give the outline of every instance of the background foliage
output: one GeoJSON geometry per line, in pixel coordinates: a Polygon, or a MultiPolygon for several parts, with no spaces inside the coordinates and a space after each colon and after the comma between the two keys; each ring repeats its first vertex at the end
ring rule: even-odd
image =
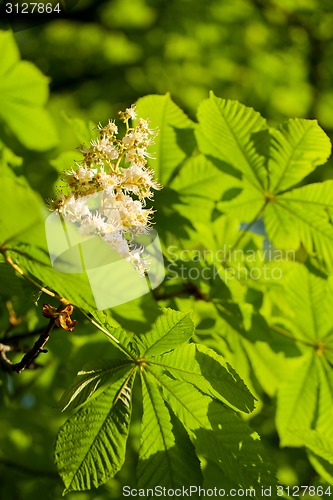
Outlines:
{"type": "MultiPolygon", "coordinates": [[[[253,169],[231,164],[221,151],[211,150],[204,135],[223,132],[218,111],[204,108],[213,105],[214,99],[200,106],[196,136],[202,154],[184,162],[196,148],[193,127],[197,107],[212,88],[216,96],[235,99],[258,110],[272,126],[292,117],[317,119],[329,137],[333,138],[332,35],[333,12],[330,0],[221,1],[197,2],[190,0],[80,2],[66,18],[15,31],[15,45],[7,32],[0,35],[0,130],[3,189],[19,176],[13,197],[3,200],[2,213],[12,215],[3,234],[10,238],[21,232],[33,215],[36,229],[24,232],[22,243],[45,245],[37,228],[45,216],[38,215],[43,199],[51,195],[59,184],[59,173],[80,158],[75,148],[95,135],[92,123],[103,122],[145,94],[170,92],[174,101],[189,114],[189,120],[165,97],[162,105],[149,96],[139,106],[160,127],[163,119],[176,125],[179,137],[161,135],[160,140],[171,141],[176,156],[161,155],[151,165],[166,188],[156,196],[156,224],[165,248],[176,247],[174,253],[205,248],[216,251],[226,242],[237,243],[240,223],[250,222],[240,210],[235,195],[241,191],[245,201],[251,204],[253,169]],[[27,185],[33,187],[27,204],[27,185]]],[[[278,480],[285,485],[332,483],[331,429],[332,386],[330,343],[332,291],[330,278],[332,260],[331,229],[326,231],[327,242],[322,243],[291,217],[286,224],[274,224],[270,213],[265,222],[269,238],[279,246],[289,238],[287,247],[297,250],[297,262],[281,261],[284,279],[279,282],[251,280],[232,281],[227,286],[190,279],[185,269],[194,263],[176,262],[169,267],[170,274],[183,264],[185,279],[170,280],[152,296],[115,308],[112,315],[114,323],[137,333],[147,331],[159,313],[156,303],[183,311],[194,310],[193,319],[197,329],[194,338],[224,355],[259,399],[250,424],[259,433],[277,469],[278,480]],[[320,415],[315,431],[290,435],[288,421],[294,418],[299,429],[313,425],[307,419],[320,415]],[[320,357],[323,339],[328,347],[325,356],[320,357]],[[312,254],[314,244],[319,253],[319,260],[312,254]],[[289,332],[291,339],[280,333],[289,332]]],[[[58,330],[49,341],[44,369],[2,378],[1,443],[1,498],[60,498],[63,487],[53,463],[53,444],[59,428],[66,418],[55,408],[76,374],[89,359],[118,358],[118,353],[90,323],[78,316],[80,323],[74,334],[58,330]]],[[[11,336],[37,330],[46,324],[34,302],[37,290],[2,263],[0,292],[2,301],[1,330],[11,336]]],[[[68,498],[89,499],[119,498],[122,484],[134,485],[142,413],[140,396],[134,391],[133,416],[124,468],[96,492],[68,494],[68,498]]],[[[318,156],[298,179],[293,178],[283,186],[280,193],[290,205],[295,182],[300,186],[332,178],[331,162],[314,170],[315,163],[323,165],[328,155],[327,140],[317,132],[318,156]]],[[[308,202],[327,201],[318,223],[318,210],[295,208],[317,227],[331,211],[331,183],[321,185],[326,192],[301,191],[308,202]]],[[[240,247],[261,249],[266,236],[259,230],[246,233],[240,247]]],[[[206,463],[206,483],[216,485],[221,474],[212,463],[206,463]]],[[[22,255],[20,262],[43,281],[49,281],[36,264],[25,263],[22,255]]],[[[290,140],[293,130],[291,125],[279,132],[290,140]]],[[[276,144],[284,145],[280,135],[275,136],[276,144]]],[[[260,265],[260,261],[247,263],[248,268],[260,265]]],[[[167,150],[158,142],[157,151],[167,150]]],[[[276,165],[284,160],[277,156],[276,165]]]]}

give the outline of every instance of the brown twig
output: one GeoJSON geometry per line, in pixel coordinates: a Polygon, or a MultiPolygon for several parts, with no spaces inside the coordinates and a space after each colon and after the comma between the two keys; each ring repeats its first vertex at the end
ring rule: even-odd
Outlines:
{"type": "Polygon", "coordinates": [[[16,349],[12,346],[4,344],[0,344],[0,362],[6,371],[20,373],[27,368],[36,367],[35,360],[40,353],[47,352],[44,348],[54,327],[60,327],[68,331],[72,331],[77,323],[77,321],[70,318],[73,311],[73,306],[61,304],[57,309],[48,304],[43,304],[43,316],[50,319],[47,327],[43,330],[33,346],[23,357],[21,361],[15,364],[7,357],[7,353],[16,349]]]}
{"type": "Polygon", "coordinates": [[[12,259],[8,254],[6,249],[2,244],[0,251],[4,256],[6,261],[17,273],[37,287],[43,292],[53,297],[58,299],[61,303],[57,309],[47,304],[43,304],[43,316],[50,318],[48,325],[41,333],[32,348],[27,351],[20,362],[14,364],[7,356],[8,352],[18,350],[15,347],[7,344],[0,343],[0,363],[5,371],[19,373],[28,368],[35,368],[37,365],[33,362],[41,352],[48,352],[43,348],[49,339],[51,332],[55,326],[60,327],[68,331],[72,331],[77,323],[77,320],[71,320],[70,316],[73,311],[73,307],[66,298],[62,297],[42,286],[22,270],[12,259]]]}
{"type": "Polygon", "coordinates": [[[33,346],[23,357],[21,361],[17,363],[13,363],[7,356],[8,352],[13,350],[12,346],[4,344],[0,344],[0,360],[1,364],[6,371],[20,373],[34,364],[34,361],[41,352],[47,352],[44,348],[46,344],[55,325],[55,319],[51,318],[45,330],[41,334],[33,346]]]}

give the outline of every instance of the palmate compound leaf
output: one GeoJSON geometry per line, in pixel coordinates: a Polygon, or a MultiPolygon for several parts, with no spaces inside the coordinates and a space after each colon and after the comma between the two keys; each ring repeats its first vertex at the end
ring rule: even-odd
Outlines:
{"type": "MultiPolygon", "coordinates": [[[[216,397],[247,412],[253,405],[253,398],[237,376],[214,352],[202,346],[191,344],[185,345],[194,330],[189,315],[170,310],[163,310],[163,315],[158,318],[146,344],[156,350],[145,347],[139,341],[139,348],[147,351],[147,356],[141,356],[133,366],[134,359],[114,361],[101,360],[83,369],[63,398],[64,407],[73,407],[86,403],[61,427],[56,446],[56,461],[67,491],[88,489],[99,486],[118,471],[123,461],[129,422],[129,388],[139,365],[142,380],[143,400],[143,412],[142,435],[138,471],[138,482],[141,487],[153,487],[159,485],[178,487],[201,484],[200,464],[195,452],[195,442],[191,443],[185,421],[175,417],[163,400],[161,392],[166,382],[178,376],[192,383],[176,388],[176,396],[182,399],[189,389],[198,396],[206,398],[204,391],[211,395],[206,401],[212,402],[216,397]],[[169,341],[173,351],[165,351],[169,341]],[[113,384],[102,392],[103,384],[113,384]],[[196,384],[202,388],[202,392],[196,389],[196,384]],[[164,367],[163,358],[169,361],[164,367]],[[122,387],[122,398],[118,397],[122,387]],[[93,397],[87,403],[84,399],[93,397]],[[164,375],[166,369],[170,376],[164,375]],[[189,348],[189,355],[184,351],[189,348]],[[233,386],[235,395],[231,394],[233,386]],[[243,397],[245,404],[240,401],[243,397]]],[[[248,438],[250,445],[259,445],[241,419],[237,419],[233,410],[222,404],[218,407],[223,415],[229,421],[231,417],[239,428],[242,440],[248,438]]],[[[248,464],[243,461],[242,455],[234,457],[234,449],[240,450],[244,444],[235,440],[230,446],[223,442],[227,450],[226,463],[233,462],[228,474],[239,458],[239,469],[247,468],[248,464]]],[[[234,435],[229,426],[224,436],[227,443],[233,441],[234,435]]],[[[222,449],[222,445],[211,459],[218,462],[222,449]]],[[[203,425],[208,425],[204,417],[205,407],[200,415],[203,425]]],[[[240,477],[251,478],[246,471],[236,478],[236,483],[240,477]]],[[[209,425],[212,436],[220,432],[209,425]]],[[[145,338],[143,333],[139,338],[133,337],[132,342],[145,338]]],[[[244,480],[238,484],[250,484],[244,480]]]]}
{"type": "MultiPolygon", "coordinates": [[[[275,486],[275,473],[269,460],[266,456],[258,434],[252,431],[248,425],[232,410],[220,402],[205,395],[190,383],[174,380],[162,373],[160,374],[153,374],[163,388],[164,397],[177,417],[188,432],[197,452],[216,464],[230,480],[234,486],[248,489],[253,488],[256,492],[250,496],[257,499],[261,498],[260,492],[262,487],[275,486]]],[[[276,498],[273,492],[272,498],[276,498]]]]}
{"type": "Polygon", "coordinates": [[[136,339],[139,344],[143,346],[144,357],[148,357],[157,356],[166,352],[172,351],[182,345],[187,343],[194,333],[194,324],[190,317],[191,313],[184,313],[165,308],[162,315],[157,320],[153,326],[152,330],[136,339]]]}
{"type": "MultiPolygon", "coordinates": [[[[309,185],[288,191],[319,165],[325,163],[330,154],[331,146],[328,138],[316,121],[291,119],[276,130],[268,129],[263,119],[251,108],[247,108],[234,101],[223,100],[212,95],[199,106],[198,116],[199,124],[196,132],[200,150],[207,156],[215,158],[242,172],[244,182],[242,192],[231,199],[224,197],[217,207],[230,217],[243,222],[252,223],[257,218],[263,215],[268,238],[276,247],[298,249],[302,242],[309,255],[317,255],[329,268],[333,268],[333,228],[332,224],[333,202],[333,182],[329,181],[309,185]]],[[[235,188],[239,188],[239,178],[235,176],[235,188]]]]}
{"type": "Polygon", "coordinates": [[[221,401],[238,410],[248,413],[253,411],[255,399],[244,383],[228,363],[226,363],[222,357],[217,355],[214,351],[200,344],[190,344],[180,347],[171,353],[167,353],[159,357],[147,358],[150,366],[152,370],[156,368],[167,372],[177,380],[189,382],[206,394],[221,401]]]}
{"type": "Polygon", "coordinates": [[[134,376],[130,369],[117,383],[109,387],[96,398],[78,410],[76,414],[68,420],[61,428],[57,438],[55,450],[55,461],[65,486],[65,492],[89,490],[93,487],[98,487],[119,471],[125,460],[126,445],[129,429],[131,413],[131,391],[134,376]]]}
{"type": "Polygon", "coordinates": [[[244,181],[244,190],[239,196],[231,200],[218,203],[218,208],[229,216],[251,225],[259,216],[263,216],[267,238],[277,248],[292,250],[298,250],[302,243],[309,255],[316,257],[319,261],[324,263],[331,270],[333,266],[333,227],[332,223],[333,199],[333,181],[329,180],[319,183],[312,184],[291,190],[282,194],[263,197],[251,187],[247,188],[248,183],[244,181]]]}
{"type": "Polygon", "coordinates": [[[202,484],[202,474],[200,468],[200,463],[197,457],[193,446],[186,432],[176,419],[171,417],[170,412],[164,401],[154,378],[148,371],[142,371],[141,375],[143,399],[143,412],[140,449],[137,475],[139,488],[152,488],[157,485],[172,488],[179,488],[202,484]]]}

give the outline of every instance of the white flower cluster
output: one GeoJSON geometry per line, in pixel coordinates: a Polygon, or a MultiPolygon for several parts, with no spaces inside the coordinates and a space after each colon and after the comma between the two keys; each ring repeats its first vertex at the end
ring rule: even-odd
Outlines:
{"type": "Polygon", "coordinates": [[[83,147],[79,148],[85,159],[77,165],[77,169],[64,172],[64,180],[69,187],[69,192],[66,196],[61,192],[59,201],[51,201],[50,208],[59,212],[65,220],[74,223],[83,235],[98,235],[119,252],[121,256],[131,262],[143,277],[148,268],[148,261],[141,257],[143,249],[135,243],[135,236],[141,234],[147,234],[153,210],[145,208],[146,198],[152,199],[152,190],[162,188],[153,178],[153,172],[146,166],[148,157],[147,146],[153,142],[154,136],[147,120],[139,119],[136,127],[130,127],[130,120],[136,118],[135,106],[119,113],[119,117],[127,127],[123,139],[118,139],[118,128],[114,121],[110,121],[105,127],[99,124],[100,137],[90,142],[90,148],[83,147]]]}

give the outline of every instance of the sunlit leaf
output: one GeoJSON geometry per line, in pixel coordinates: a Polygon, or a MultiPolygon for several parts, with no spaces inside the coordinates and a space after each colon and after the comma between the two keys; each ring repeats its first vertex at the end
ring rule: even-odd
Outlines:
{"type": "Polygon", "coordinates": [[[48,112],[44,109],[48,96],[48,80],[31,62],[20,61],[18,53],[13,36],[9,31],[1,31],[0,36],[0,119],[5,122],[26,148],[43,151],[49,149],[57,145],[58,140],[55,128],[48,112]]]}
{"type": "Polygon", "coordinates": [[[133,380],[127,374],[114,385],[110,387],[87,405],[83,407],[63,425],[58,434],[55,451],[55,458],[58,469],[65,485],[65,492],[74,491],[80,491],[98,487],[105,482],[119,470],[124,462],[131,412],[131,388],[133,380]]]}
{"type": "Polygon", "coordinates": [[[195,145],[193,134],[194,124],[176,104],[171,100],[169,93],[163,96],[149,95],[138,100],[137,105],[137,113],[139,117],[145,118],[149,118],[150,127],[158,132],[156,139],[150,148],[153,157],[149,161],[150,166],[154,169],[157,178],[159,182],[165,185],[170,179],[174,171],[185,159],[192,151],[195,145]]]}
{"type": "Polygon", "coordinates": [[[59,405],[63,411],[69,409],[73,409],[84,403],[95,394],[108,384],[114,384],[119,380],[123,379],[124,375],[128,373],[129,369],[129,360],[107,360],[103,359],[99,360],[93,361],[84,366],[77,374],[74,380],[62,396],[59,405]]]}
{"type": "Polygon", "coordinates": [[[282,124],[277,130],[271,129],[272,140],[271,144],[270,155],[271,156],[268,167],[270,174],[270,191],[274,193],[280,192],[289,188],[299,182],[319,165],[324,164],[327,160],[331,151],[331,144],[329,138],[318,125],[317,121],[294,119],[282,124]]]}
{"type": "MultiPolygon", "coordinates": [[[[188,431],[191,439],[198,453],[202,454],[217,465],[231,481],[244,487],[256,489],[259,485],[271,485],[275,483],[274,473],[268,459],[264,460],[264,451],[258,435],[250,429],[246,423],[236,414],[222,404],[204,395],[200,391],[190,384],[173,380],[164,376],[160,378],[164,388],[164,394],[172,409],[188,431]]],[[[261,496],[252,496],[257,499],[261,496]]]]}
{"type": "Polygon", "coordinates": [[[227,363],[212,350],[202,345],[190,344],[178,348],[177,350],[159,357],[154,358],[153,363],[167,371],[178,380],[182,380],[190,383],[194,385],[203,392],[224,402],[244,412],[251,412],[254,408],[254,398],[249,391],[243,382],[227,363]]]}
{"type": "Polygon", "coordinates": [[[242,172],[254,186],[260,190],[267,185],[267,172],[265,166],[265,159],[259,150],[259,144],[263,141],[263,137],[257,132],[267,131],[266,122],[259,113],[235,101],[219,99],[212,92],[209,98],[201,103],[198,110],[198,116],[199,126],[196,132],[199,147],[204,154],[215,157],[242,172]]]}
{"type": "Polygon", "coordinates": [[[170,413],[164,402],[154,379],[148,372],[141,377],[143,394],[143,413],[141,441],[137,474],[138,478],[138,487],[143,488],[150,488],[157,485],[175,488],[184,487],[201,483],[200,463],[195,454],[194,448],[184,430],[182,432],[176,423],[172,423],[170,413]]]}
{"type": "Polygon", "coordinates": [[[147,359],[175,349],[176,348],[188,342],[194,331],[194,325],[190,317],[190,313],[186,314],[171,310],[165,310],[163,315],[158,318],[153,329],[149,332],[141,336],[140,340],[146,349],[145,356],[147,359]]]}

